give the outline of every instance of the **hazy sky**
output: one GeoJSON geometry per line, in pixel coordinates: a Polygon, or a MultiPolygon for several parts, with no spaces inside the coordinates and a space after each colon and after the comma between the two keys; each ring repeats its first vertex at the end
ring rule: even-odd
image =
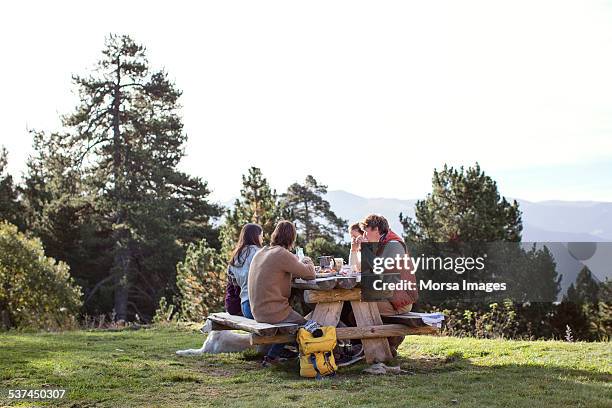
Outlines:
{"type": "Polygon", "coordinates": [[[497,180],[502,194],[527,199],[612,200],[612,1],[573,0],[483,1],[276,1],[168,2],[123,0],[99,2],[27,1],[4,3],[0,15],[2,98],[0,144],[9,148],[10,170],[21,175],[31,144],[26,128],[57,130],[59,114],[69,112],[75,105],[70,74],[87,72],[98,59],[107,33],[127,33],[146,46],[152,66],[165,68],[184,94],[182,100],[185,129],[189,137],[182,169],[207,179],[218,201],[239,195],[240,176],[251,164],[261,167],[273,186],[280,190],[311,173],[331,189],[342,189],[368,197],[421,198],[429,191],[432,170],[446,163],[457,165],[478,162],[497,180]],[[381,178],[381,171],[395,176],[381,178]]]}

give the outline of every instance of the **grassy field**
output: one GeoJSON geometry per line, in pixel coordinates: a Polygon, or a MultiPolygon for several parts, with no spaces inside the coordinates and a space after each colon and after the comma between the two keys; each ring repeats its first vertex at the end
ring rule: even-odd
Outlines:
{"type": "Polygon", "coordinates": [[[0,405],[56,405],[73,407],[168,406],[271,406],[275,407],[292,406],[343,407],[351,406],[418,407],[612,407],[612,343],[525,342],[519,341],[482,340],[418,336],[408,337],[401,347],[400,356],[395,362],[411,373],[397,376],[373,376],[360,373],[366,364],[356,365],[341,371],[336,378],[319,382],[299,377],[297,364],[291,363],[279,368],[263,369],[259,367],[259,358],[251,353],[180,357],[174,354],[175,349],[199,347],[204,337],[192,327],[160,327],[133,331],[82,331],[40,334],[10,333],[0,334],[0,405]],[[62,400],[44,403],[31,401],[14,402],[7,399],[7,389],[40,387],[67,387],[67,396],[62,400]]]}

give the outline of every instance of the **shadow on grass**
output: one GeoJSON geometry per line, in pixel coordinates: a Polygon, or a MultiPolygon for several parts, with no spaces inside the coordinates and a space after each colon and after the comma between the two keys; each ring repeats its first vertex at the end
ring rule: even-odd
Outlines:
{"type": "MultiPolygon", "coordinates": [[[[612,375],[604,373],[578,369],[532,364],[520,364],[478,365],[456,353],[445,357],[415,358],[400,357],[386,364],[390,366],[399,366],[407,372],[396,375],[371,375],[362,373],[369,365],[364,362],[340,369],[336,377],[318,381],[299,377],[299,365],[297,361],[274,367],[271,371],[276,378],[283,378],[290,389],[316,389],[318,393],[331,392],[327,406],[382,404],[386,406],[450,406],[460,401],[464,406],[477,407],[524,407],[534,405],[546,407],[571,406],[608,407],[612,396],[612,375]],[[372,397],[379,394],[385,397],[372,397]]],[[[287,401],[293,397],[288,393],[287,401]]]]}

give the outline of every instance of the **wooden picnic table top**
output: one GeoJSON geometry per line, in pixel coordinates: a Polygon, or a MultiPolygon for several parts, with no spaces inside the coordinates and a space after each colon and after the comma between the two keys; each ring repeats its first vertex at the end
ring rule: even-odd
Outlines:
{"type": "Polygon", "coordinates": [[[298,289],[317,290],[328,291],[336,288],[345,289],[350,289],[361,286],[359,277],[353,276],[331,276],[333,277],[318,278],[311,280],[295,279],[292,284],[293,287],[298,289]]]}

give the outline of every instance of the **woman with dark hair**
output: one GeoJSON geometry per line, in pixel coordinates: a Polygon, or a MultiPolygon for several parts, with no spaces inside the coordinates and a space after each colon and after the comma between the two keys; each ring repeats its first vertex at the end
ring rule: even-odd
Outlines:
{"type": "Polygon", "coordinates": [[[235,282],[240,289],[240,303],[243,316],[248,318],[253,319],[250,306],[248,292],[248,278],[250,266],[255,255],[261,248],[263,241],[263,230],[259,225],[250,223],[243,226],[236,246],[232,253],[228,270],[228,274],[235,282]]]}
{"type": "MultiPolygon", "coordinates": [[[[279,221],[271,237],[271,244],[262,248],[253,259],[249,273],[248,286],[249,299],[253,315],[258,322],[275,324],[280,323],[291,323],[302,324],[307,321],[289,305],[289,299],[291,292],[291,280],[295,277],[311,280],[315,278],[315,272],[312,260],[306,256],[300,263],[296,255],[290,252],[293,248],[297,235],[295,227],[290,221],[279,221]]],[[[278,361],[284,345],[275,343],[270,349],[264,360],[264,365],[272,364],[278,361]]]]}

